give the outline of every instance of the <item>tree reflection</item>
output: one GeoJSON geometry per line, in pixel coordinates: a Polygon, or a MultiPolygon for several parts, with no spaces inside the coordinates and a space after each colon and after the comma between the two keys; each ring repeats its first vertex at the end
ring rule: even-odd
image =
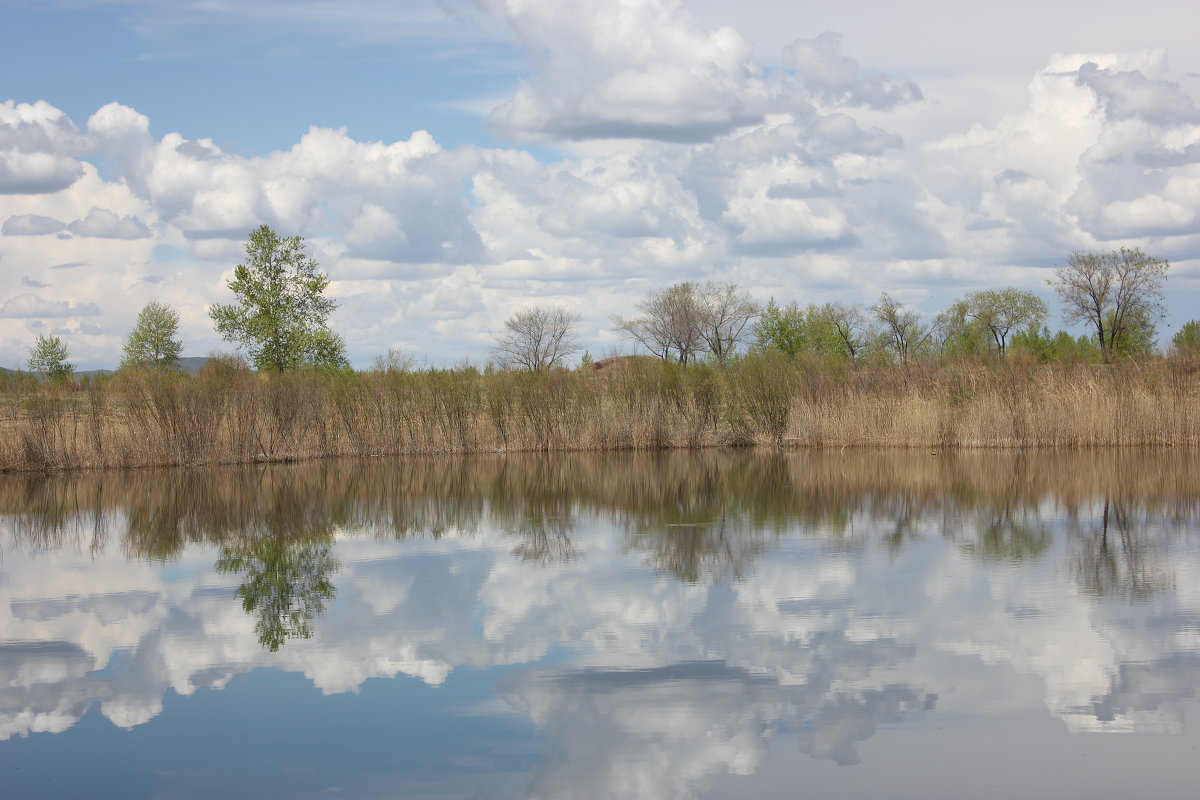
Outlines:
{"type": "Polygon", "coordinates": [[[1045,524],[1027,509],[1023,511],[1007,505],[993,509],[984,509],[977,516],[974,528],[974,540],[964,548],[988,561],[1004,561],[1014,563],[1036,560],[1048,551],[1054,538],[1045,524]]]}
{"type": "Polygon", "coordinates": [[[512,550],[512,554],[524,562],[542,565],[565,564],[575,559],[578,554],[571,538],[572,522],[569,516],[561,516],[551,517],[541,516],[530,520],[515,533],[521,540],[512,550]]]}
{"type": "Polygon", "coordinates": [[[1135,525],[1131,503],[1122,499],[1106,495],[1098,524],[1090,531],[1074,527],[1076,555],[1073,563],[1076,575],[1083,591],[1090,595],[1119,597],[1134,602],[1143,602],[1160,592],[1174,587],[1174,576],[1169,566],[1159,563],[1159,554],[1147,532],[1149,523],[1146,519],[1135,525]]]}
{"type": "Polygon", "coordinates": [[[332,537],[314,541],[297,541],[277,536],[263,539],[238,540],[225,545],[215,566],[219,573],[244,573],[245,577],[237,591],[244,610],[257,617],[255,630],[261,645],[275,653],[287,639],[306,639],[312,637],[312,621],[325,611],[326,603],[334,598],[335,588],[330,578],[341,566],[332,556],[332,537]]]}
{"type": "Polygon", "coordinates": [[[709,521],[687,522],[661,522],[662,527],[638,529],[630,532],[628,540],[632,549],[648,553],[653,566],[677,577],[681,581],[692,584],[726,579],[741,580],[751,573],[755,561],[765,548],[766,543],[760,531],[747,521],[721,514],[709,521]]]}

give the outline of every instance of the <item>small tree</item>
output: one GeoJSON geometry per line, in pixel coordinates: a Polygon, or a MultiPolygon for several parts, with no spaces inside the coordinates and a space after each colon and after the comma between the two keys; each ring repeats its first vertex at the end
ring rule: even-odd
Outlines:
{"type": "Polygon", "coordinates": [[[1163,283],[1170,265],[1168,261],[1149,257],[1139,249],[1122,248],[1117,251],[1103,252],[1079,251],[1072,253],[1067,262],[1049,282],[1064,302],[1063,318],[1068,324],[1084,323],[1094,330],[1104,361],[1110,361],[1122,351],[1122,344],[1135,325],[1154,325],[1165,313],[1163,302],[1163,283]]]}
{"type": "Polygon", "coordinates": [[[302,237],[280,238],[265,224],[251,233],[245,248],[247,260],[235,268],[235,278],[227,284],[237,297],[236,304],[216,304],[209,310],[217,331],[225,339],[245,348],[256,368],[263,371],[283,371],[306,367],[343,367],[346,363],[343,340],[327,327],[327,317],[336,307],[336,302],[322,295],[330,280],[325,274],[317,271],[317,262],[303,252],[302,237]]]}
{"type": "Polygon", "coordinates": [[[721,284],[709,281],[696,291],[698,310],[696,318],[700,338],[719,364],[725,364],[738,345],[746,340],[751,331],[750,322],[760,315],[760,308],[747,293],[740,291],[735,283],[721,284]]]}
{"type": "Polygon", "coordinates": [[[124,347],[121,368],[138,367],[179,371],[182,345],[178,338],[179,314],[168,305],[151,301],[139,313],[134,328],[130,333],[124,347]]]}
{"type": "Polygon", "coordinates": [[[804,313],[795,302],[781,308],[772,297],[760,316],[755,328],[756,346],[763,350],[779,352],[791,358],[796,358],[806,349],[807,341],[804,313]]]}
{"type": "Polygon", "coordinates": [[[575,329],[581,319],[580,315],[560,307],[526,309],[517,312],[505,321],[506,332],[496,337],[492,353],[502,365],[508,368],[522,368],[534,371],[546,371],[580,349],[580,344],[575,335],[575,329]]]}
{"type": "Polygon", "coordinates": [[[802,309],[794,302],[784,307],[778,306],[772,299],[762,313],[755,328],[757,346],[763,350],[780,352],[794,359],[805,353],[823,357],[847,356],[845,343],[830,313],[830,306],[810,305],[802,309]]]}
{"type": "Polygon", "coordinates": [[[28,364],[31,371],[41,375],[56,383],[64,383],[69,381],[75,369],[75,365],[68,362],[69,353],[67,345],[57,336],[37,335],[34,345],[29,349],[28,364]]]}
{"type": "Polygon", "coordinates": [[[848,305],[838,302],[832,302],[821,307],[821,313],[836,334],[846,355],[851,362],[856,362],[866,349],[868,342],[867,322],[862,307],[856,304],[848,305]]]}
{"type": "Polygon", "coordinates": [[[1048,314],[1045,302],[1031,292],[1008,287],[1003,289],[972,292],[956,302],[938,318],[938,326],[942,333],[944,347],[951,352],[971,352],[975,350],[981,337],[987,339],[987,344],[1000,358],[1006,354],[1010,334],[1016,329],[1039,329],[1048,314]]]}
{"type": "Polygon", "coordinates": [[[1172,338],[1171,343],[1175,352],[1180,353],[1200,354],[1200,321],[1193,320],[1184,324],[1172,338]]]}
{"type": "Polygon", "coordinates": [[[664,360],[674,358],[686,366],[707,349],[718,362],[724,364],[740,344],[744,344],[752,334],[750,322],[760,314],[759,306],[733,283],[718,283],[710,281],[703,284],[684,282],[650,294],[638,307],[641,316],[631,319],[613,318],[617,332],[640,344],[664,360]]]}
{"type": "Polygon", "coordinates": [[[879,301],[871,310],[874,316],[883,327],[883,338],[886,347],[894,352],[902,363],[907,363],[913,353],[922,345],[929,341],[931,334],[929,328],[920,322],[920,313],[914,310],[905,310],[899,302],[890,297],[887,292],[883,292],[879,301]]]}
{"type": "Polygon", "coordinates": [[[617,330],[626,337],[642,345],[664,361],[673,358],[685,365],[695,358],[703,346],[699,322],[700,311],[695,283],[685,282],[651,294],[637,306],[642,315],[634,319],[626,320],[619,317],[612,318],[617,330]]]}

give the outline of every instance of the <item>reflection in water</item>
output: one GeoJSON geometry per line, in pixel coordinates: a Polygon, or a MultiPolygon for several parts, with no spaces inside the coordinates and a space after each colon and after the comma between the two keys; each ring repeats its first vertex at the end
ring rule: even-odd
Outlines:
{"type": "MultiPolygon", "coordinates": [[[[1200,461],[1194,453],[1121,452],[1097,460],[1084,453],[699,452],[347,461],[198,470],[3,477],[0,489],[0,768],[9,737],[76,730],[90,707],[129,730],[185,712],[164,707],[164,697],[221,689],[260,666],[302,674],[325,695],[365,691],[370,679],[411,676],[451,698],[457,674],[498,669],[496,697],[471,699],[469,714],[491,719],[515,711],[540,732],[545,751],[512,791],[530,797],[694,796],[723,775],[753,776],[797,748],[810,764],[871,769],[871,754],[904,730],[955,729],[954,741],[968,741],[994,719],[1057,717],[1057,730],[1186,732],[1200,682],[1200,461]]],[[[1025,797],[1016,768],[1006,789],[1025,797]]],[[[449,702],[441,720],[469,713],[449,702]]],[[[446,774],[463,772],[462,760],[447,761],[446,774]]],[[[1043,746],[1066,757],[1062,738],[1043,746]]],[[[894,790],[882,777],[871,794],[894,790]]]]}
{"type": "Polygon", "coordinates": [[[1174,576],[1160,549],[1161,541],[1151,531],[1158,521],[1155,515],[1141,510],[1127,498],[1105,496],[1099,520],[1085,523],[1073,519],[1072,531],[1077,552],[1075,567],[1082,589],[1087,593],[1099,596],[1111,595],[1143,603],[1153,595],[1173,587],[1174,576]]]}
{"type": "Polygon", "coordinates": [[[215,567],[218,573],[244,573],[245,577],[237,591],[244,610],[256,617],[255,631],[261,644],[274,653],[288,639],[306,639],[312,636],[311,620],[325,611],[326,603],[334,598],[335,590],[330,578],[340,565],[332,556],[332,537],[322,541],[299,541],[272,537],[267,539],[239,539],[223,546],[215,567]]]}

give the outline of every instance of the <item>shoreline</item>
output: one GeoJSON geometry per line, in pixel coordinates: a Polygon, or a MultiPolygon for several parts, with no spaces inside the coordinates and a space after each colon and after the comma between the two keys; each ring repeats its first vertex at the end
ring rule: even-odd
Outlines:
{"type": "Polygon", "coordinates": [[[40,386],[0,395],[0,473],[295,462],[332,458],[483,453],[643,451],[760,447],[825,450],[1064,450],[1127,448],[1194,448],[1200,445],[1200,367],[1194,358],[1105,365],[953,362],[932,364],[862,366],[750,356],[726,368],[641,361],[610,371],[529,373],[462,371],[260,374],[242,370],[183,375],[134,373],[86,386],[40,386]]]}

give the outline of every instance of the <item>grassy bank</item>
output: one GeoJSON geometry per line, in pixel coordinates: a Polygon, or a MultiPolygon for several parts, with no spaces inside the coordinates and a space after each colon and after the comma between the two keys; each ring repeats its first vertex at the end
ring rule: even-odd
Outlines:
{"type": "Polygon", "coordinates": [[[1194,359],[1179,358],[1112,365],[948,362],[926,365],[863,367],[752,356],[722,369],[638,360],[599,372],[481,373],[473,369],[400,372],[258,374],[220,364],[195,376],[130,373],[102,383],[61,387],[29,383],[10,385],[0,400],[0,471],[227,463],[396,454],[689,448],[719,446],[986,448],[1120,446],[1194,446],[1200,443],[1200,372],[1194,359]]]}

